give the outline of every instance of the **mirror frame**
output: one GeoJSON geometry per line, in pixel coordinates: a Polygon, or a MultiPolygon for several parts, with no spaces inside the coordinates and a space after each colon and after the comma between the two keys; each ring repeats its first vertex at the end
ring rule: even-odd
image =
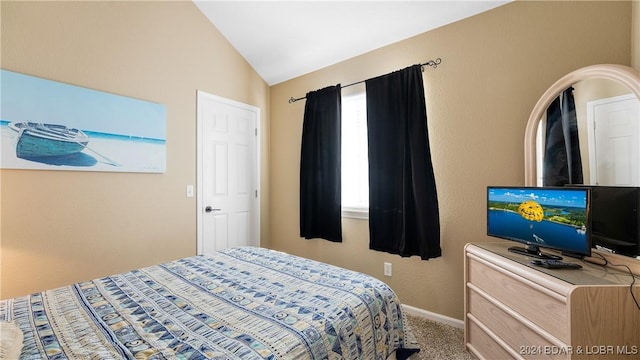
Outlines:
{"type": "Polygon", "coordinates": [[[558,80],[545,91],[534,107],[528,120],[526,127],[524,140],[525,170],[525,186],[536,186],[536,136],[539,124],[548,107],[555,98],[563,91],[570,86],[579,81],[589,78],[602,78],[616,81],[630,88],[639,100],[640,98],[640,71],[630,67],[622,65],[610,64],[598,64],[584,67],[569,73],[558,80]]]}

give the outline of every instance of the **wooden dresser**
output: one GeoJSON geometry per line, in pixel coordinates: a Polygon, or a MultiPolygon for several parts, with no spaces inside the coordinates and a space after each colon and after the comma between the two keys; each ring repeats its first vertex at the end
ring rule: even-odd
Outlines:
{"type": "MultiPolygon", "coordinates": [[[[553,270],[529,265],[531,258],[509,252],[507,248],[517,244],[510,242],[493,243],[474,243],[465,245],[465,340],[467,348],[480,359],[640,359],[640,312],[633,300],[630,291],[631,275],[625,272],[565,257],[563,261],[580,263],[584,268],[577,270],[553,270]]],[[[640,302],[640,279],[632,289],[640,302]]]]}

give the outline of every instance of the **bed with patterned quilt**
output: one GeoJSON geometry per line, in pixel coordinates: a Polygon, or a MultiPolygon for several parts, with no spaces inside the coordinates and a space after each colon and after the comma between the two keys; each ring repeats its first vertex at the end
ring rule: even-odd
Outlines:
{"type": "Polygon", "coordinates": [[[307,259],[259,247],[239,247],[225,250],[211,255],[199,255],[29,295],[0,301],[0,324],[4,324],[3,334],[8,334],[9,325],[19,329],[18,349],[21,359],[345,359],[384,360],[394,355],[399,359],[405,359],[419,350],[396,295],[386,284],[367,275],[307,259]]]}

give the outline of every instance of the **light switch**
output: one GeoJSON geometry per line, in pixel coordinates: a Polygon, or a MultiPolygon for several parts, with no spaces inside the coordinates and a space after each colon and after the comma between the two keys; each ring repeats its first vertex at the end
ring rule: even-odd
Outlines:
{"type": "Polygon", "coordinates": [[[194,195],[194,190],[193,185],[187,185],[186,190],[186,197],[193,197],[194,195]]]}

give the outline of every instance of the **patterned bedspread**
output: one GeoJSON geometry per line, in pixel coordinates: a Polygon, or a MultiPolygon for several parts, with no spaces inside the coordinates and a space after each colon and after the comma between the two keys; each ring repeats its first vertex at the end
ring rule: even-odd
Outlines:
{"type": "Polygon", "coordinates": [[[366,275],[310,260],[262,248],[245,247],[226,250],[211,256],[196,256],[17,298],[0,301],[0,320],[15,321],[24,333],[22,359],[307,359],[385,359],[396,350],[399,360],[419,350],[402,312],[399,300],[386,284],[366,275]]]}

